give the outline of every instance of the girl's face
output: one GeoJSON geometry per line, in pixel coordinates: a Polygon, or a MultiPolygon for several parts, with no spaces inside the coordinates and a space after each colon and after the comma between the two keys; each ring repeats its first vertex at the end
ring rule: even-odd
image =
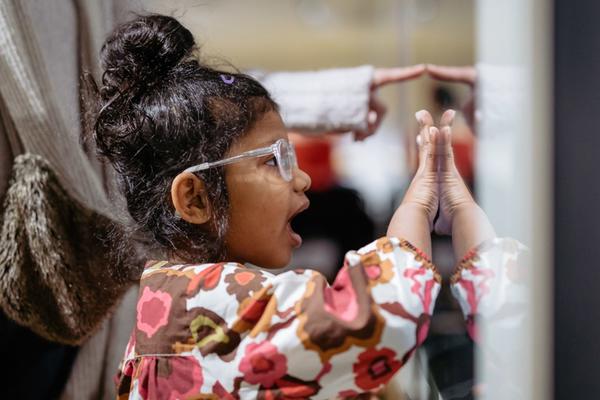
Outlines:
{"type": "MultiPolygon", "coordinates": [[[[280,268],[286,266],[291,258],[292,249],[300,246],[302,238],[292,230],[290,223],[295,216],[308,207],[309,202],[305,194],[311,183],[310,177],[302,170],[295,168],[291,182],[286,182],[280,175],[274,155],[248,159],[225,166],[226,180],[230,200],[229,221],[229,228],[225,238],[225,247],[227,251],[228,261],[247,262],[266,268],[280,268]]],[[[287,132],[279,114],[273,111],[265,114],[263,118],[256,122],[253,128],[231,146],[226,157],[234,156],[243,152],[268,146],[283,138],[287,138],[287,132]]]]}

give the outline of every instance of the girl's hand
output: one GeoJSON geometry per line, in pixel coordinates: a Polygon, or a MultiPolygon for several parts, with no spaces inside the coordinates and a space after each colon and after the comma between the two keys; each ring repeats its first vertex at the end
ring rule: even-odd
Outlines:
{"type": "Polygon", "coordinates": [[[422,212],[429,224],[429,232],[433,231],[433,222],[437,212],[439,203],[438,188],[439,184],[436,163],[436,146],[435,144],[440,133],[438,129],[433,126],[433,120],[429,112],[422,110],[414,114],[419,124],[419,129],[420,133],[417,137],[417,142],[419,149],[419,165],[402,202],[401,207],[407,207],[415,209],[418,212],[422,212]]]}
{"type": "Polygon", "coordinates": [[[436,138],[439,134],[439,130],[433,126],[433,119],[427,111],[422,110],[414,114],[419,122],[420,132],[417,138],[419,150],[419,165],[400,206],[396,210],[388,226],[387,235],[406,239],[429,256],[431,256],[431,234],[434,218],[437,212],[439,203],[438,190],[439,185],[436,164],[436,149],[435,144],[436,138]]]}
{"type": "Polygon", "coordinates": [[[466,208],[478,207],[458,171],[455,164],[451,140],[451,126],[456,112],[452,110],[447,110],[443,115],[440,122],[440,133],[436,139],[436,149],[439,187],[440,209],[439,216],[435,223],[435,233],[442,235],[452,235],[452,224],[455,216],[459,212],[466,208]]]}

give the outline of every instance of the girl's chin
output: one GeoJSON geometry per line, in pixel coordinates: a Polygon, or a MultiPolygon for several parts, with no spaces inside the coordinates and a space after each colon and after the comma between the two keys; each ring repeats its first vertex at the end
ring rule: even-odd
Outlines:
{"type": "Polygon", "coordinates": [[[278,254],[269,253],[269,257],[264,258],[259,262],[255,263],[251,261],[249,262],[252,264],[265,269],[280,269],[286,267],[290,264],[292,251],[291,247],[289,251],[282,251],[278,254]]]}
{"type": "Polygon", "coordinates": [[[301,236],[292,229],[290,224],[288,223],[283,231],[281,236],[272,241],[268,249],[263,246],[260,246],[260,250],[256,248],[257,252],[247,259],[247,262],[256,266],[267,269],[280,269],[288,266],[291,261],[293,251],[301,246],[302,242],[301,236]]]}

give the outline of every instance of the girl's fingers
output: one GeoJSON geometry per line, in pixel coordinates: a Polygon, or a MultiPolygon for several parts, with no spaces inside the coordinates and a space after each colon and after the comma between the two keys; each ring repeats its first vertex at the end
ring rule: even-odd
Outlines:
{"type": "Polygon", "coordinates": [[[440,122],[440,132],[436,147],[436,152],[437,164],[440,171],[450,171],[454,165],[454,161],[451,136],[451,126],[454,121],[456,113],[454,110],[449,109],[443,113],[440,122]]]}
{"type": "Polygon", "coordinates": [[[440,128],[442,128],[446,126],[452,126],[456,113],[453,109],[447,109],[443,114],[440,121],[440,128]]]}
{"type": "Polygon", "coordinates": [[[431,115],[425,110],[419,110],[415,115],[419,125],[418,145],[419,155],[419,163],[417,171],[422,172],[426,167],[426,163],[427,159],[431,153],[431,141],[429,129],[433,122],[431,115]]]}
{"type": "Polygon", "coordinates": [[[417,142],[419,149],[419,163],[418,172],[452,171],[455,166],[451,139],[451,126],[457,113],[453,110],[447,110],[442,116],[440,122],[440,129],[433,126],[433,119],[429,113],[425,110],[421,110],[415,115],[419,123],[420,132],[417,138],[417,142]]]}
{"type": "Polygon", "coordinates": [[[429,127],[428,132],[429,130],[429,143],[428,147],[427,156],[425,160],[424,167],[425,171],[430,172],[437,172],[437,164],[436,155],[439,141],[440,133],[437,127],[429,127]]]}
{"type": "Polygon", "coordinates": [[[417,172],[424,172],[426,168],[426,164],[427,160],[431,153],[431,141],[428,129],[420,131],[422,132],[417,136],[418,154],[419,163],[418,165],[417,172]]]}
{"type": "Polygon", "coordinates": [[[436,156],[438,165],[441,172],[445,172],[452,171],[455,167],[454,159],[451,136],[451,128],[448,126],[446,126],[441,129],[438,142],[436,148],[436,156]]]}
{"type": "Polygon", "coordinates": [[[422,130],[425,126],[429,126],[433,125],[433,119],[430,113],[426,110],[421,110],[417,112],[416,111],[415,116],[419,124],[419,129],[422,130]]]}

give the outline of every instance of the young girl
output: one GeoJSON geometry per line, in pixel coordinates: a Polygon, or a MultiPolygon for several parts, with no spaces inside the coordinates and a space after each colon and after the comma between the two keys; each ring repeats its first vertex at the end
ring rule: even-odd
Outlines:
{"type": "Polygon", "coordinates": [[[441,133],[426,112],[418,114],[421,125],[419,170],[389,226],[388,235],[347,256],[345,263],[331,287],[320,273],[306,269],[272,275],[267,269],[284,267],[303,239],[291,229],[292,219],[309,206],[304,192],[310,187],[310,178],[298,167],[277,107],[263,87],[247,75],[220,71],[201,64],[195,56],[192,34],[172,18],[158,15],[141,17],[118,28],[105,42],[102,52],[104,73],[94,131],[97,148],[115,167],[130,215],[141,232],[148,234],[165,259],[148,261],[141,278],[136,322],[118,377],[118,398],[318,398],[351,397],[380,388],[398,371],[425,338],[441,278],[429,260],[431,227],[440,204],[441,225],[456,232],[464,249],[494,235],[492,231],[472,233],[459,218],[481,214],[452,168],[449,129],[454,112],[444,114],[441,133]],[[440,183],[438,171],[442,159],[449,168],[440,183]]]}

